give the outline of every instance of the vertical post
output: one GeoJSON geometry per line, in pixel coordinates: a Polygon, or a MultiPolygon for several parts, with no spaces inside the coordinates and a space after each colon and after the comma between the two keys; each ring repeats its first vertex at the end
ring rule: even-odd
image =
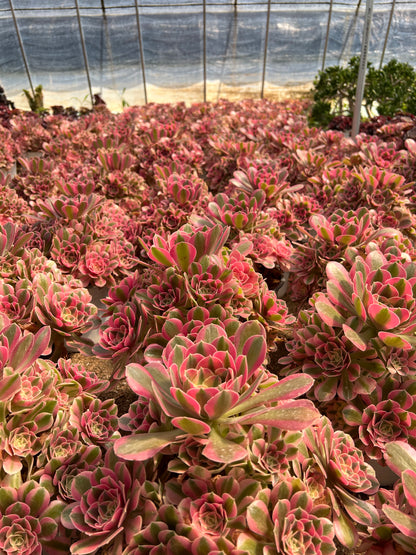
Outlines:
{"type": "Polygon", "coordinates": [[[265,43],[264,50],[263,68],[261,89],[260,98],[263,99],[264,97],[264,91],[266,72],[267,53],[268,47],[269,30],[270,24],[270,22],[271,0],[268,0],[268,5],[266,25],[265,43]]]}
{"type": "Polygon", "coordinates": [[[381,57],[380,61],[379,70],[382,67],[388,39],[394,12],[395,4],[395,0],[393,0],[391,9],[385,38],[381,57]]]}
{"type": "Polygon", "coordinates": [[[88,61],[85,42],[84,37],[81,20],[80,12],[78,2],[78,0],[75,0],[75,4],[77,15],[78,24],[81,43],[84,60],[84,62],[86,73],[91,102],[92,107],[94,103],[89,69],[88,61]]]}
{"type": "Polygon", "coordinates": [[[203,82],[204,80],[203,89],[203,99],[205,103],[207,100],[207,79],[206,56],[206,0],[203,0],[203,82]]]}
{"type": "Polygon", "coordinates": [[[347,46],[351,33],[354,28],[355,24],[357,20],[362,0],[358,0],[357,6],[346,36],[345,40],[340,53],[339,59],[339,63],[341,63],[344,53],[345,50],[347,46]]]}
{"type": "Polygon", "coordinates": [[[325,67],[326,57],[328,45],[330,29],[331,20],[332,16],[333,4],[333,0],[330,0],[330,3],[328,17],[326,35],[324,49],[323,55],[322,66],[321,70],[324,71],[325,67]]]}
{"type": "Polygon", "coordinates": [[[351,135],[353,139],[359,132],[361,107],[363,98],[364,91],[367,62],[369,42],[373,8],[373,0],[366,0],[366,9],[363,33],[361,53],[359,70],[357,84],[355,104],[354,108],[351,135]]]}
{"type": "Polygon", "coordinates": [[[147,90],[145,72],[145,64],[143,51],[143,47],[140,22],[138,2],[139,1],[135,0],[136,21],[138,34],[138,38],[140,54],[141,67],[142,73],[142,77],[144,92],[144,99],[146,105],[148,101],[147,98],[147,90]]]}
{"type": "Polygon", "coordinates": [[[25,68],[29,83],[33,98],[35,97],[35,93],[32,81],[28,64],[27,59],[25,53],[23,42],[21,36],[16,17],[12,0],[9,0],[9,3],[12,16],[21,52],[25,68]]]}

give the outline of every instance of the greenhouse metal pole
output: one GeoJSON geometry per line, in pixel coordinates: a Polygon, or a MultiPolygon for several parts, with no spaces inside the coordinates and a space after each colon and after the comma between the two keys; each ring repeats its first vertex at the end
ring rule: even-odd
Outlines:
{"type": "Polygon", "coordinates": [[[393,0],[391,9],[385,38],[381,57],[380,62],[379,69],[381,69],[383,63],[388,39],[394,12],[395,4],[395,0],[393,0]]]}
{"type": "Polygon", "coordinates": [[[75,4],[77,15],[78,24],[81,43],[87,79],[89,91],[90,92],[91,104],[93,107],[94,103],[92,89],[89,69],[86,48],[83,31],[82,26],[80,13],[79,9],[78,0],[75,0],[75,4]]]}
{"type": "Polygon", "coordinates": [[[267,53],[268,47],[269,30],[270,24],[270,22],[271,0],[268,0],[268,5],[266,25],[265,43],[264,50],[263,68],[261,89],[260,98],[263,99],[264,97],[264,91],[266,72],[267,53]]]}
{"type": "Polygon", "coordinates": [[[370,33],[373,9],[373,0],[366,0],[366,8],[364,26],[363,32],[361,53],[359,69],[356,92],[355,106],[354,107],[351,137],[355,138],[359,131],[361,108],[364,92],[365,81],[370,33]]]}
{"type": "Polygon", "coordinates": [[[324,71],[325,67],[326,57],[328,45],[330,28],[333,6],[333,0],[331,0],[330,3],[328,16],[327,27],[325,42],[323,55],[322,66],[322,71],[324,71]]]}
{"type": "Polygon", "coordinates": [[[25,68],[29,83],[33,98],[35,97],[35,93],[32,81],[28,64],[25,52],[23,43],[19,29],[13,5],[12,0],[9,0],[9,3],[12,16],[21,52],[25,68]]]}
{"type": "Polygon", "coordinates": [[[203,101],[206,102],[207,100],[207,79],[206,56],[206,0],[203,0],[203,83],[203,101]]]}
{"type": "Polygon", "coordinates": [[[144,99],[146,105],[148,101],[147,96],[147,89],[145,71],[145,64],[143,50],[143,44],[142,40],[140,20],[138,2],[135,0],[136,22],[137,26],[138,38],[140,53],[140,58],[142,74],[143,85],[144,93],[144,99]]]}
{"type": "Polygon", "coordinates": [[[358,16],[361,4],[361,0],[358,0],[358,1],[354,15],[352,19],[346,35],[346,37],[342,47],[341,50],[339,58],[339,63],[341,63],[346,48],[350,39],[351,34],[355,26],[358,16]]]}

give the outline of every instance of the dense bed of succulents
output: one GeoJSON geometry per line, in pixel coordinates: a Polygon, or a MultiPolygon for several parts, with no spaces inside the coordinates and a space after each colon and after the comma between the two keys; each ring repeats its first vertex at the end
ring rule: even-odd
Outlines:
{"type": "Polygon", "coordinates": [[[373,555],[416,552],[416,141],[406,137],[414,122],[403,116],[353,140],[341,132],[307,127],[304,102],[275,103],[267,100],[132,107],[115,116],[102,107],[79,119],[10,112],[0,125],[0,548],[1,554],[240,555],[367,553],[373,555]],[[75,351],[111,361],[114,373],[107,381],[70,358],[75,351]],[[126,414],[120,414],[110,389],[123,379],[136,397],[126,414]],[[397,476],[391,489],[380,486],[374,467],[388,466],[397,476]],[[104,308],[97,309],[90,292],[100,289],[104,308]]]}

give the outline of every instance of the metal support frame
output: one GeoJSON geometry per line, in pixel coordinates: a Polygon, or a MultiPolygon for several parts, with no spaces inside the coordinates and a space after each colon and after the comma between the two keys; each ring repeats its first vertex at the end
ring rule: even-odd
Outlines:
{"type": "Polygon", "coordinates": [[[142,40],[140,20],[138,2],[139,1],[135,0],[136,22],[137,26],[138,38],[140,54],[140,58],[142,74],[143,87],[144,91],[144,100],[146,105],[148,103],[147,94],[147,89],[145,71],[145,64],[143,50],[143,44],[142,40]]]}
{"type": "Polygon", "coordinates": [[[207,100],[207,71],[206,48],[206,0],[203,0],[203,101],[206,102],[207,100]]]}
{"type": "Polygon", "coordinates": [[[31,77],[29,68],[22,39],[18,25],[16,16],[13,5],[12,0],[9,0],[9,3],[12,16],[20,48],[25,68],[29,83],[33,98],[35,96],[35,92],[31,77]]]}
{"type": "Polygon", "coordinates": [[[267,16],[266,25],[265,43],[264,50],[263,66],[262,77],[262,82],[261,87],[260,98],[263,99],[264,97],[264,90],[266,74],[267,53],[268,47],[269,30],[270,24],[271,1],[272,0],[268,0],[267,16]]]}
{"type": "Polygon", "coordinates": [[[78,0],[75,0],[75,8],[76,8],[78,24],[84,61],[85,68],[89,91],[90,92],[91,104],[93,107],[94,103],[91,82],[89,68],[87,54],[82,25],[79,7],[78,0]]]}
{"type": "Polygon", "coordinates": [[[373,0],[366,0],[366,8],[364,26],[362,40],[362,44],[360,62],[357,84],[355,104],[354,108],[351,135],[353,139],[359,132],[361,108],[364,91],[367,62],[370,33],[373,9],[373,0]]]}
{"type": "Polygon", "coordinates": [[[355,12],[348,30],[346,36],[344,43],[342,46],[338,62],[340,64],[344,55],[345,50],[347,46],[352,31],[355,25],[358,18],[358,16],[362,0],[358,0],[357,6],[355,12]]]}
{"type": "Polygon", "coordinates": [[[326,57],[329,39],[330,27],[332,16],[333,4],[333,0],[330,0],[330,4],[329,8],[327,26],[325,42],[323,55],[322,66],[321,70],[324,71],[325,67],[326,57]]]}
{"type": "Polygon", "coordinates": [[[393,0],[391,9],[385,38],[379,66],[379,70],[382,67],[384,59],[386,48],[392,22],[395,5],[395,0],[393,0]]]}

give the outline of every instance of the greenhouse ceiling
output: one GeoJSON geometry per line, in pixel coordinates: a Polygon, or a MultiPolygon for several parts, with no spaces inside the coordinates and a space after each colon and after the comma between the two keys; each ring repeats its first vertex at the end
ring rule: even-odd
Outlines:
{"type": "MultiPolygon", "coordinates": [[[[288,90],[307,91],[318,71],[325,67],[346,63],[352,56],[360,53],[366,1],[362,0],[324,1],[283,1],[229,0],[221,1],[169,0],[0,0],[0,82],[9,98],[21,107],[27,107],[22,90],[33,91],[40,83],[44,89],[45,105],[88,105],[93,94],[98,93],[115,110],[125,105],[159,101],[190,101],[215,100],[220,97],[271,96],[288,90]]],[[[377,67],[393,57],[416,66],[416,1],[374,0],[368,59],[377,67]]]]}

